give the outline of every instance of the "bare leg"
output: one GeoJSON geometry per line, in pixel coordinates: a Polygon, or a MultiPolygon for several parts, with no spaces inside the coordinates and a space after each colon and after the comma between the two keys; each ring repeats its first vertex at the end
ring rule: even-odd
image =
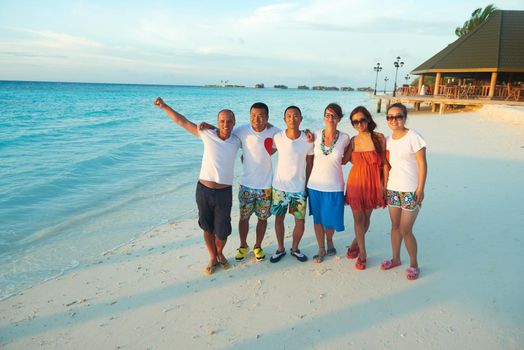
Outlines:
{"type": "Polygon", "coordinates": [[[391,228],[391,233],[392,255],[392,263],[400,263],[400,250],[402,242],[402,236],[400,230],[400,225],[402,210],[401,208],[393,207],[389,207],[389,211],[391,222],[392,227],[391,228]]]}
{"type": "Polygon", "coordinates": [[[292,249],[293,251],[297,251],[300,242],[305,230],[305,220],[303,219],[299,219],[295,218],[295,225],[293,233],[292,249]]]}
{"type": "Polygon", "coordinates": [[[366,219],[364,211],[353,210],[352,213],[353,213],[354,221],[355,238],[357,242],[359,250],[359,256],[361,260],[366,260],[367,256],[365,244],[365,223],[366,219]]]}
{"type": "Polygon", "coordinates": [[[240,243],[240,247],[246,247],[248,246],[247,241],[247,237],[249,229],[249,218],[240,218],[239,223],[239,231],[240,243]]]}
{"type": "Polygon", "coordinates": [[[281,216],[275,216],[275,231],[277,240],[278,248],[277,250],[280,252],[284,251],[284,224],[284,220],[285,216],[283,215],[279,215],[281,216]]]}
{"type": "Polygon", "coordinates": [[[409,211],[403,210],[401,215],[400,222],[400,231],[404,240],[405,245],[407,250],[410,257],[410,267],[418,267],[417,252],[417,242],[414,235],[412,231],[415,220],[418,214],[419,210],[418,209],[415,211],[409,211]]]}
{"type": "Polygon", "coordinates": [[[355,237],[350,245],[349,249],[352,250],[356,249],[358,247],[358,243],[355,237]]]}
{"type": "Polygon", "coordinates": [[[217,255],[217,260],[221,262],[225,261],[227,260],[223,254],[223,250],[227,242],[227,238],[226,240],[221,240],[217,237],[215,237],[215,243],[217,255]]]}
{"type": "Polygon", "coordinates": [[[216,236],[206,231],[204,231],[204,239],[210,258],[210,262],[208,266],[215,265],[217,261],[217,248],[215,244],[216,236]]]}
{"type": "Polygon", "coordinates": [[[370,218],[373,211],[373,209],[366,209],[368,210],[364,210],[365,216],[364,228],[364,232],[367,233],[369,229],[370,225],[370,218]]]}
{"type": "Polygon", "coordinates": [[[325,249],[325,233],[322,224],[314,224],[314,229],[317,242],[319,248],[318,253],[319,256],[324,256],[326,252],[325,249]]]}
{"type": "Polygon", "coordinates": [[[266,230],[267,226],[267,220],[263,220],[259,218],[257,223],[256,230],[256,242],[254,246],[255,248],[260,247],[261,247],[262,242],[265,235],[266,230]]]}
{"type": "MultiPolygon", "coordinates": [[[[364,215],[363,226],[364,235],[368,232],[370,224],[370,219],[373,209],[363,210],[364,215]]],[[[349,248],[351,251],[359,247],[356,236],[356,229],[357,221],[355,218],[354,210],[353,212],[354,220],[355,233],[355,237],[352,242],[349,248]]]]}
{"type": "Polygon", "coordinates": [[[327,242],[327,245],[328,249],[334,248],[333,238],[335,231],[334,229],[329,229],[331,230],[325,230],[327,242]]]}

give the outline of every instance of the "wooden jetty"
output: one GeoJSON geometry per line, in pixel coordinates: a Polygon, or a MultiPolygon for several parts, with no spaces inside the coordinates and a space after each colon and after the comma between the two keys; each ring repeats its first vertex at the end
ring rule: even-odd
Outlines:
{"type": "Polygon", "coordinates": [[[449,106],[472,106],[495,105],[507,105],[524,107],[524,101],[518,101],[483,98],[448,98],[444,96],[423,95],[409,96],[398,95],[394,96],[390,94],[375,95],[377,102],[377,112],[380,113],[381,111],[382,102],[384,101],[386,110],[390,104],[399,102],[405,104],[412,104],[416,111],[420,110],[421,104],[429,104],[432,108],[432,113],[437,111],[441,114],[444,113],[449,106]]]}

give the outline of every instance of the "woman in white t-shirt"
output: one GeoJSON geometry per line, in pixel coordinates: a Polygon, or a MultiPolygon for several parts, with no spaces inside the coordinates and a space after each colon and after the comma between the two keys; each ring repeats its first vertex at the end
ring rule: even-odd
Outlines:
{"type": "Polygon", "coordinates": [[[403,104],[395,103],[388,108],[386,114],[388,126],[393,132],[386,140],[388,160],[391,167],[387,184],[387,199],[392,227],[391,229],[392,259],[383,261],[381,267],[384,271],[401,265],[400,256],[401,243],[403,239],[410,258],[410,267],[406,269],[406,277],[410,280],[418,279],[420,272],[417,259],[417,242],[413,234],[412,229],[424,198],[424,190],[427,172],[426,151],[426,143],[420,134],[413,130],[406,128],[407,110],[403,104]]]}
{"type": "Polygon", "coordinates": [[[344,182],[342,170],[342,162],[350,140],[349,135],[336,129],[343,115],[341,107],[335,103],[331,103],[325,108],[324,115],[325,128],[315,133],[313,168],[307,186],[308,190],[310,215],[313,215],[315,233],[319,247],[318,252],[313,258],[314,262],[321,263],[326,255],[336,255],[336,250],[333,243],[333,236],[335,231],[344,231],[344,182]]]}

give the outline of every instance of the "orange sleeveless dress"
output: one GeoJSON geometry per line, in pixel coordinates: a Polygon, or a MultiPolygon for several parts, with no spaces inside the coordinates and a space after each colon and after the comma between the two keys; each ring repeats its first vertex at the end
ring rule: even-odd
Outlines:
{"type": "Polygon", "coordinates": [[[346,203],[350,205],[353,210],[361,210],[383,208],[386,206],[383,189],[383,184],[381,179],[382,169],[382,156],[374,150],[371,151],[357,152],[352,152],[352,167],[348,176],[345,199],[346,203]]]}

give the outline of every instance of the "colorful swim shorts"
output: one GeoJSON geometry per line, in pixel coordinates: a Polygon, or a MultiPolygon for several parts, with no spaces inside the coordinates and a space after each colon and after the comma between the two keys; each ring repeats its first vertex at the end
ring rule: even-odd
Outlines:
{"type": "Polygon", "coordinates": [[[412,211],[419,209],[419,206],[415,200],[415,192],[401,192],[397,191],[387,190],[387,205],[393,207],[397,207],[405,210],[412,211]]]}
{"type": "Polygon", "coordinates": [[[271,214],[270,207],[271,209],[271,194],[272,190],[271,188],[263,189],[256,189],[241,185],[240,186],[238,195],[239,199],[240,215],[242,219],[248,219],[254,212],[259,219],[265,220],[269,218],[271,214]]]}
{"type": "Polygon", "coordinates": [[[305,191],[299,192],[287,192],[279,190],[273,188],[272,193],[272,203],[271,210],[272,214],[277,216],[281,216],[285,215],[289,205],[289,213],[293,215],[297,219],[305,219],[306,209],[306,205],[307,197],[305,191]]]}

